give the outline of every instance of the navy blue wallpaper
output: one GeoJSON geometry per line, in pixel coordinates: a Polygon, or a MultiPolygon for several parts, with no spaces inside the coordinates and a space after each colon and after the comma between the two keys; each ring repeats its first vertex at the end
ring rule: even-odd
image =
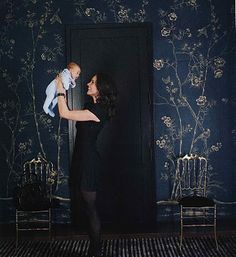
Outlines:
{"type": "MultiPolygon", "coordinates": [[[[236,160],[236,108],[235,23],[235,9],[233,0],[224,1],[216,0],[140,0],[136,1],[128,0],[70,0],[65,1],[13,0],[2,0],[0,4],[0,83],[1,87],[0,102],[0,163],[1,167],[0,180],[1,209],[8,209],[10,213],[1,211],[1,222],[9,222],[12,218],[11,193],[20,173],[23,162],[41,152],[43,156],[54,162],[58,172],[56,195],[65,198],[69,198],[68,185],[69,151],[68,146],[68,125],[66,121],[48,116],[41,110],[45,95],[45,87],[66,64],[65,41],[65,24],[153,22],[153,45],[154,123],[156,147],[155,152],[156,196],[157,201],[175,198],[176,194],[173,185],[176,157],[186,153],[200,153],[206,155],[210,162],[209,173],[210,184],[207,192],[220,201],[233,208],[222,209],[222,216],[232,215],[234,209],[230,202],[236,201],[236,160]]],[[[69,212],[57,215],[56,222],[70,222],[69,212]]]]}

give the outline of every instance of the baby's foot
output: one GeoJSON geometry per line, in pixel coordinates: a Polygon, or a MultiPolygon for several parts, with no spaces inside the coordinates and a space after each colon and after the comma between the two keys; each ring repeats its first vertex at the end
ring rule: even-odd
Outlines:
{"type": "Polygon", "coordinates": [[[45,106],[43,106],[43,109],[46,114],[48,114],[49,111],[47,107],[45,106]]]}
{"type": "Polygon", "coordinates": [[[49,110],[48,109],[48,114],[52,117],[56,116],[55,115],[55,113],[53,111],[49,110]]]}

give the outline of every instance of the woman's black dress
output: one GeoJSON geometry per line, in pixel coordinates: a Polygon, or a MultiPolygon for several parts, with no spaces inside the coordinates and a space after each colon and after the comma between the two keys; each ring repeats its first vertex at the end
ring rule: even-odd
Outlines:
{"type": "Polygon", "coordinates": [[[97,138],[99,133],[102,129],[105,123],[109,119],[105,111],[99,103],[87,103],[83,109],[87,109],[97,116],[100,122],[90,121],[77,121],[76,124],[77,132],[76,136],[71,169],[72,175],[71,179],[73,180],[72,183],[77,182],[79,189],[87,191],[97,191],[99,188],[99,178],[101,166],[101,160],[99,154],[97,150],[97,138]]]}

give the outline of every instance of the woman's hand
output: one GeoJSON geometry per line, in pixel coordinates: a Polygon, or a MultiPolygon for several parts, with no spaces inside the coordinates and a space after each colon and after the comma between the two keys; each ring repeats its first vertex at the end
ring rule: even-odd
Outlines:
{"type": "Polygon", "coordinates": [[[57,89],[57,93],[66,93],[66,91],[63,86],[61,76],[59,75],[57,75],[56,79],[57,89]]]}
{"type": "MultiPolygon", "coordinates": [[[[58,109],[60,117],[68,120],[81,121],[91,121],[100,122],[100,121],[97,116],[88,110],[69,110],[66,101],[66,97],[64,97],[60,95],[59,97],[58,95],[58,109]]],[[[60,75],[57,75],[56,79],[57,93],[62,93],[66,94],[66,90],[64,89],[60,75]]]]}

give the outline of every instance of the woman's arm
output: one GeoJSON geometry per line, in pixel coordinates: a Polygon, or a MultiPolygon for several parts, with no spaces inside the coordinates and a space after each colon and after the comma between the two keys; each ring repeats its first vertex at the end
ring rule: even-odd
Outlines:
{"type": "MultiPolygon", "coordinates": [[[[66,105],[66,100],[64,96],[58,96],[58,109],[60,117],[61,117],[65,119],[79,121],[95,121],[97,122],[101,121],[97,118],[98,117],[88,110],[69,110],[67,104],[66,105]]],[[[57,83],[57,93],[62,93],[66,95],[66,92],[63,86],[61,79],[58,75],[56,79],[57,83]]]]}

